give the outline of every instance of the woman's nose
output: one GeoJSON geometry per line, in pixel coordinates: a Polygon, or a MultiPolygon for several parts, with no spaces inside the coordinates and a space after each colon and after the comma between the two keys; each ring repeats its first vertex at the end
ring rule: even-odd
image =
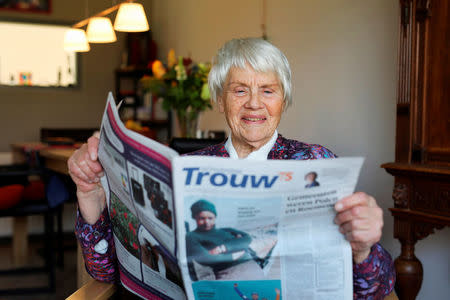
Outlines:
{"type": "Polygon", "coordinates": [[[263,105],[262,101],[261,100],[261,96],[257,91],[255,92],[252,91],[249,96],[248,100],[246,103],[246,108],[257,109],[261,108],[263,105]]]}

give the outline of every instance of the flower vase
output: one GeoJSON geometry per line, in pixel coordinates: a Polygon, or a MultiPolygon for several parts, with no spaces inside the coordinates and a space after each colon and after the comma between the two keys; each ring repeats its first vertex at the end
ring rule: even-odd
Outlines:
{"type": "Polygon", "coordinates": [[[186,138],[195,138],[196,136],[197,129],[198,125],[198,113],[195,114],[183,112],[177,112],[178,125],[179,125],[180,132],[180,136],[186,138]]]}

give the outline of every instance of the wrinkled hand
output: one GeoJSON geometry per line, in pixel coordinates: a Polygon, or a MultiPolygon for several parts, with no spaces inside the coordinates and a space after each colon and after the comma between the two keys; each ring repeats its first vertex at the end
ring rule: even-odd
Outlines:
{"type": "Polygon", "coordinates": [[[97,132],[88,139],[87,143],[82,145],[79,149],[75,151],[69,159],[68,162],[69,173],[76,185],[79,191],[86,193],[96,189],[100,178],[103,174],[103,170],[102,167],[98,161],[98,154],[99,136],[97,132]]]}
{"type": "Polygon", "coordinates": [[[99,133],[97,131],[93,136],[88,139],[87,143],[82,145],[79,149],[74,152],[68,161],[69,174],[77,187],[77,193],[79,208],[82,215],[86,222],[93,224],[97,221],[105,206],[105,194],[103,189],[100,184],[100,179],[103,175],[103,169],[98,160],[99,133]]]}
{"type": "Polygon", "coordinates": [[[380,240],[383,226],[383,211],[377,204],[374,198],[362,192],[358,192],[353,194],[338,201],[335,205],[335,209],[337,212],[335,219],[335,223],[339,226],[339,230],[351,244],[354,262],[358,263],[361,262],[369,256],[371,247],[380,240]]]}

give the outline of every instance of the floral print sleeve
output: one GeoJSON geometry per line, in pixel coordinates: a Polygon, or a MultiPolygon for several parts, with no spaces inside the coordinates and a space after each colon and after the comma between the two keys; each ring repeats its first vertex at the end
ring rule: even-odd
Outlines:
{"type": "Polygon", "coordinates": [[[389,253],[378,243],[372,246],[371,252],[366,260],[358,264],[353,264],[353,279],[354,299],[370,300],[383,299],[392,292],[395,282],[395,273],[394,264],[389,253]]]}
{"type": "Polygon", "coordinates": [[[118,279],[117,272],[117,262],[110,219],[109,217],[107,208],[105,208],[96,224],[91,225],[85,222],[78,209],[75,232],[81,246],[87,271],[94,279],[105,282],[113,282],[118,279]]]}
{"type": "Polygon", "coordinates": [[[274,145],[268,155],[268,159],[298,160],[322,159],[327,158],[336,158],[337,156],[327,148],[323,146],[315,144],[310,144],[294,140],[287,139],[280,135],[279,135],[274,145]]]}

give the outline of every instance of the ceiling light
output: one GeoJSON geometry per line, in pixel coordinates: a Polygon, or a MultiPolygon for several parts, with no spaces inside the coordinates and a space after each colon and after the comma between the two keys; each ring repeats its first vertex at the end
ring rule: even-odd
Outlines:
{"type": "Polygon", "coordinates": [[[87,40],[91,43],[111,43],[116,41],[117,39],[111,23],[110,19],[106,17],[94,17],[89,20],[86,33],[87,35],[87,40]]]}
{"type": "Polygon", "coordinates": [[[137,32],[148,31],[149,27],[147,19],[142,4],[136,3],[122,3],[119,8],[115,21],[114,25],[114,29],[118,31],[133,32],[137,32]]]}
{"type": "Polygon", "coordinates": [[[80,29],[72,28],[65,32],[64,41],[64,50],[66,51],[79,52],[86,52],[90,50],[90,47],[85,34],[84,30],[80,29]]]}

